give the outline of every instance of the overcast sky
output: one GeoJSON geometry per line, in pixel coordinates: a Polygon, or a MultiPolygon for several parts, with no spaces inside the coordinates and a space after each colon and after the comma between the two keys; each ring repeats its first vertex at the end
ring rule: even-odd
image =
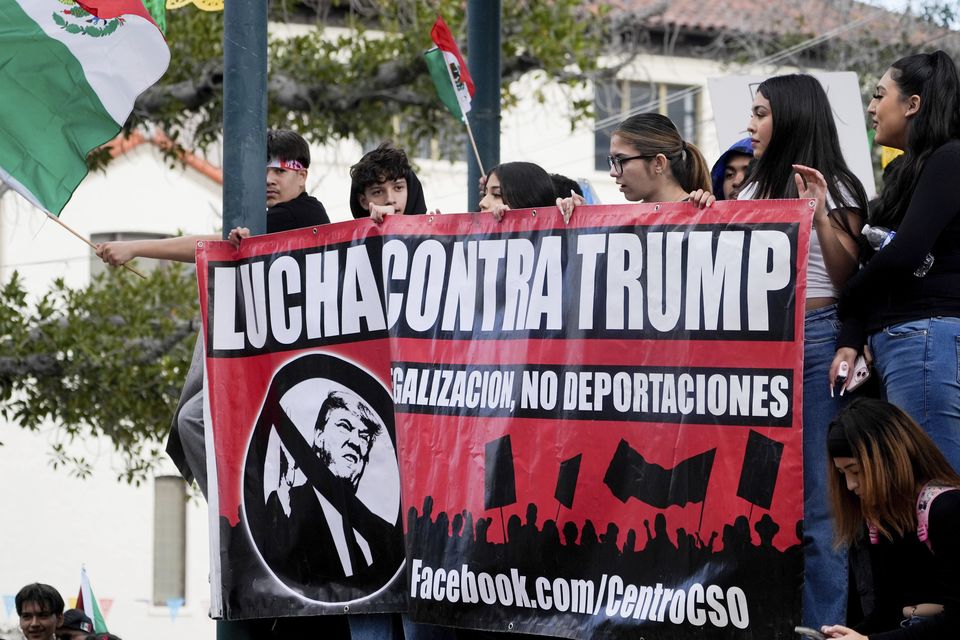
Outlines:
{"type": "Polygon", "coordinates": [[[901,11],[909,4],[909,0],[865,0],[866,3],[884,7],[894,11],[901,11]]]}
{"type": "MultiPolygon", "coordinates": [[[[870,4],[883,7],[893,11],[901,12],[911,5],[915,7],[919,6],[925,0],[859,0],[870,4]]],[[[956,20],[952,25],[953,29],[960,29],[960,20],[956,20]]],[[[954,12],[960,13],[960,2],[954,12]]],[[[956,0],[945,0],[952,1],[956,2],[956,0]]]]}

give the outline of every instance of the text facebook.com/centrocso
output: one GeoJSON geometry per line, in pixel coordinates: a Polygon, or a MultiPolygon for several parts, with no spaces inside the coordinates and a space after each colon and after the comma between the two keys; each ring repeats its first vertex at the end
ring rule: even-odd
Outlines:
{"type": "Polygon", "coordinates": [[[436,568],[424,565],[422,559],[414,559],[411,564],[410,596],[415,599],[470,604],[482,603],[559,612],[677,624],[708,625],[719,628],[732,627],[744,629],[750,625],[746,594],[740,587],[732,586],[725,589],[715,584],[692,583],[680,588],[668,588],[659,583],[653,586],[628,584],[618,575],[602,574],[598,587],[594,580],[538,577],[530,579],[514,568],[502,573],[473,572],[466,563],[455,569],[436,568]]]}

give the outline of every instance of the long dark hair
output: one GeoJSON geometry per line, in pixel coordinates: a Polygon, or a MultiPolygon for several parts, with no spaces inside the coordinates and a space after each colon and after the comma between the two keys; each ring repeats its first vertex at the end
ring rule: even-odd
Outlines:
{"type": "Polygon", "coordinates": [[[803,73],[770,77],[758,86],[757,91],[770,102],[773,124],[770,142],[760,157],[756,159],[750,174],[745,180],[744,186],[755,183],[757,187],[756,198],[778,199],[798,197],[792,164],[801,164],[819,170],[824,176],[836,208],[841,210],[838,221],[851,236],[855,236],[846,217],[846,209],[860,209],[866,216],[867,200],[863,186],[844,161],[829,100],[819,80],[803,73]]]}
{"type": "Polygon", "coordinates": [[[498,165],[489,171],[488,175],[496,174],[500,182],[500,186],[503,202],[513,209],[520,209],[538,207],[546,207],[554,205],[556,201],[556,197],[552,180],[547,172],[537,164],[526,162],[509,162],[498,165]]]}
{"type": "Polygon", "coordinates": [[[896,534],[901,535],[916,529],[916,501],[920,487],[929,482],[960,488],[960,478],[933,441],[908,415],[891,403],[879,399],[859,398],[854,400],[836,416],[829,427],[827,456],[836,457],[853,457],[859,465],[860,497],[847,490],[844,478],[833,467],[832,460],[828,467],[829,494],[834,512],[838,543],[850,544],[862,536],[865,522],[874,525],[881,534],[889,538],[896,534]]]}
{"type": "Polygon", "coordinates": [[[704,157],[697,147],[683,139],[674,123],[667,117],[657,113],[644,113],[631,116],[622,122],[612,134],[621,137],[642,154],[663,154],[669,161],[672,174],[684,191],[700,190],[711,191],[712,185],[709,168],[704,157]]]}
{"type": "Polygon", "coordinates": [[[900,163],[884,181],[880,202],[870,220],[871,224],[895,228],[902,221],[925,162],[931,153],[951,139],[960,138],[960,81],[956,65],[946,52],[939,50],[932,53],[915,54],[899,59],[891,65],[891,75],[903,97],[920,96],[920,109],[907,123],[907,147],[900,163]]]}

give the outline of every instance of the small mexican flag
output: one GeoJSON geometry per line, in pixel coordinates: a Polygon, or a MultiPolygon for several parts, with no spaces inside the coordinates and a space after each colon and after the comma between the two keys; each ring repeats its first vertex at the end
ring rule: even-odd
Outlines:
{"type": "Polygon", "coordinates": [[[452,34],[442,18],[439,15],[431,31],[431,38],[437,46],[424,53],[431,77],[441,100],[453,116],[466,122],[466,115],[471,109],[471,99],[475,92],[474,85],[452,34]]]}
{"type": "Polygon", "coordinates": [[[131,112],[136,98],[164,74],[171,55],[161,32],[140,0],[0,0],[0,173],[0,180],[46,211],[57,216],[87,173],[86,156],[91,150],[115,137],[131,112]]]}
{"type": "Polygon", "coordinates": [[[81,571],[80,589],[77,598],[76,608],[81,610],[93,621],[94,633],[109,633],[103,614],[94,595],[84,566],[81,571]]]}

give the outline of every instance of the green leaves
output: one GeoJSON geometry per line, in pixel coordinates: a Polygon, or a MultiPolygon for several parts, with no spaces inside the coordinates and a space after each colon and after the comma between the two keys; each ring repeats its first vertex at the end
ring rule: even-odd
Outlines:
{"type": "MultiPolygon", "coordinates": [[[[462,0],[367,0],[363,3],[334,3],[335,7],[307,16],[302,3],[273,2],[271,20],[297,19],[284,34],[270,39],[268,60],[270,84],[268,122],[271,127],[294,128],[317,145],[352,137],[363,142],[391,139],[400,146],[415,147],[424,137],[443,136],[460,129],[436,97],[421,54],[432,45],[429,32],[438,14],[444,17],[467,56],[465,4],[462,0]],[[337,27],[325,28],[325,20],[337,27]]],[[[169,12],[167,36],[171,49],[171,66],[161,84],[138,101],[136,117],[159,125],[184,147],[201,149],[220,140],[222,97],[222,12],[205,12],[188,7],[169,12]]],[[[502,28],[504,82],[502,92],[505,109],[518,103],[511,81],[530,70],[542,70],[537,83],[557,82],[568,87],[581,86],[595,67],[605,44],[604,21],[595,13],[589,13],[581,0],[553,0],[549,2],[524,1],[503,3],[502,28]]],[[[582,104],[568,106],[571,123],[589,114],[582,104]]]]}
{"type": "Polygon", "coordinates": [[[196,281],[192,269],[174,265],[152,271],[146,281],[124,271],[112,270],[84,289],[70,289],[60,280],[34,304],[29,303],[21,280],[16,273],[0,289],[0,402],[0,415],[28,429],[39,430],[52,422],[58,430],[52,449],[52,462],[82,476],[90,473],[90,463],[74,444],[103,436],[114,445],[119,463],[118,475],[131,483],[148,477],[161,452],[199,328],[196,281]]]}

